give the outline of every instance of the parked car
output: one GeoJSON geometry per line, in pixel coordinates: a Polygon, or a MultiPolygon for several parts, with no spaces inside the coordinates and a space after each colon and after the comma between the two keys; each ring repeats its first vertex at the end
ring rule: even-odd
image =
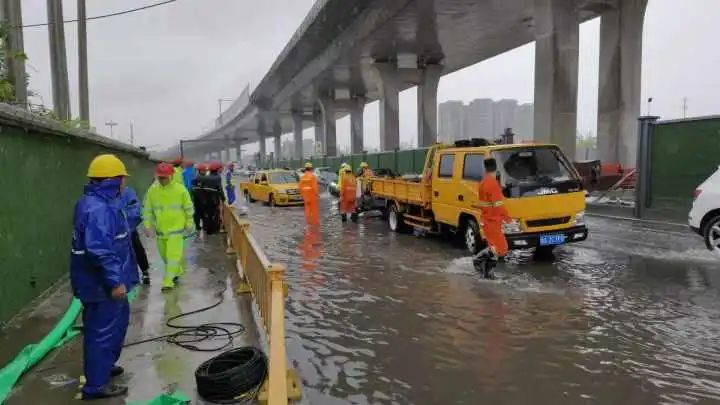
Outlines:
{"type": "Polygon", "coordinates": [[[694,199],[692,208],[689,214],[689,224],[692,229],[704,238],[705,243],[708,249],[720,255],[720,168],[697,188],[694,193],[694,199]]]}

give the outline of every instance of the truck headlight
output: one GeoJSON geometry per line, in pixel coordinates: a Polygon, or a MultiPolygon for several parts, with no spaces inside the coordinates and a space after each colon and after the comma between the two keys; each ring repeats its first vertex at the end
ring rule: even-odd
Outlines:
{"type": "Polygon", "coordinates": [[[575,216],[575,225],[585,225],[585,211],[579,211],[575,216]]]}
{"type": "Polygon", "coordinates": [[[510,222],[504,223],[502,224],[504,234],[514,234],[521,233],[522,231],[520,223],[518,219],[513,218],[510,222]]]}

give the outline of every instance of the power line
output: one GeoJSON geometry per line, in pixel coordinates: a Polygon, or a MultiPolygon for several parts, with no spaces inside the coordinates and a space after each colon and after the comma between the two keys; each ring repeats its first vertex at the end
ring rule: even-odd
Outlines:
{"type": "MultiPolygon", "coordinates": [[[[175,2],[179,0],[167,0],[161,2],[140,7],[136,8],[113,13],[103,15],[88,17],[87,20],[95,20],[118,16],[132,13],[168,4],[175,2]]],[[[28,28],[46,26],[53,24],[53,23],[48,22],[46,23],[40,23],[36,24],[24,25],[20,28],[28,28]]],[[[72,20],[68,20],[62,21],[65,23],[71,23],[78,22],[77,18],[72,20]]]]}

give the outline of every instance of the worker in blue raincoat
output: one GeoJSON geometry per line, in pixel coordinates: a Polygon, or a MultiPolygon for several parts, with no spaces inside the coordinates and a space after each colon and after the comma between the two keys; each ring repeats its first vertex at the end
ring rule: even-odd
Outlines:
{"type": "Polygon", "coordinates": [[[137,230],[138,226],[142,223],[142,207],[136,193],[132,187],[127,186],[122,190],[120,198],[131,230],[131,240],[134,254],[138,265],[142,274],[142,281],[144,285],[150,285],[149,266],[147,255],[137,230]]]}
{"type": "Polygon", "coordinates": [[[227,167],[225,174],[226,178],[226,184],[225,188],[227,199],[228,204],[232,205],[236,201],[236,196],[235,187],[233,183],[233,178],[234,166],[231,162],[227,167]]]}
{"type": "Polygon", "coordinates": [[[139,281],[136,262],[131,245],[130,226],[123,211],[122,201],[119,197],[128,174],[123,163],[116,156],[107,154],[98,156],[91,162],[87,175],[91,180],[85,187],[84,194],[75,205],[71,254],[70,274],[73,293],[83,303],[83,341],[85,385],[81,395],[85,400],[121,396],[127,394],[127,387],[111,384],[110,379],[123,373],[123,369],[115,364],[120,356],[129,321],[129,306],[127,295],[139,281]]]}
{"type": "Polygon", "coordinates": [[[183,161],[184,168],[182,174],[183,178],[183,182],[189,193],[192,189],[192,183],[197,175],[194,165],[194,162],[190,161],[183,161]]]}

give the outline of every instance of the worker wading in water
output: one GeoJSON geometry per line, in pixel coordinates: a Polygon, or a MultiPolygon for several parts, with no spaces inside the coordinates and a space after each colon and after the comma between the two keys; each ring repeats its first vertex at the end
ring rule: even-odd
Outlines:
{"type": "Polygon", "coordinates": [[[357,221],[357,214],[355,213],[357,194],[357,183],[356,178],[353,174],[349,165],[348,165],[341,177],[340,196],[340,213],[342,222],[347,222],[347,215],[350,214],[353,221],[357,221]]]}
{"type": "Polygon", "coordinates": [[[313,166],[311,162],[305,163],[304,172],[299,181],[300,192],[304,202],[305,216],[307,223],[313,225],[319,223],[319,189],[316,175],[313,172],[313,166]]]}
{"type": "Polygon", "coordinates": [[[508,244],[503,232],[502,224],[510,220],[507,210],[504,206],[502,190],[497,179],[497,164],[495,159],[490,158],[484,161],[485,175],[479,186],[478,193],[479,203],[473,206],[481,210],[482,230],[488,245],[485,249],[479,252],[475,257],[473,263],[478,270],[483,272],[486,278],[494,278],[493,270],[499,259],[504,257],[508,251],[508,244]]]}
{"type": "Polygon", "coordinates": [[[82,399],[86,400],[121,396],[127,393],[127,387],[111,384],[110,379],[123,373],[123,369],[115,364],[120,357],[129,322],[130,310],[127,295],[139,281],[137,266],[131,245],[131,228],[126,217],[120,196],[128,174],[124,165],[116,156],[107,154],[96,157],[90,164],[87,175],[91,180],[85,187],[84,194],[76,203],[74,212],[70,270],[70,276],[73,293],[82,303],[84,372],[86,383],[82,390],[82,399]]]}
{"type": "Polygon", "coordinates": [[[173,181],[173,167],[165,163],[161,163],[157,167],[155,172],[157,180],[148,190],[145,197],[143,208],[143,220],[146,236],[153,237],[153,228],[157,238],[158,251],[165,265],[165,274],[162,286],[163,292],[173,289],[178,280],[183,274],[184,258],[183,253],[185,237],[193,234],[193,219],[194,209],[190,196],[183,183],[173,181]]]}

